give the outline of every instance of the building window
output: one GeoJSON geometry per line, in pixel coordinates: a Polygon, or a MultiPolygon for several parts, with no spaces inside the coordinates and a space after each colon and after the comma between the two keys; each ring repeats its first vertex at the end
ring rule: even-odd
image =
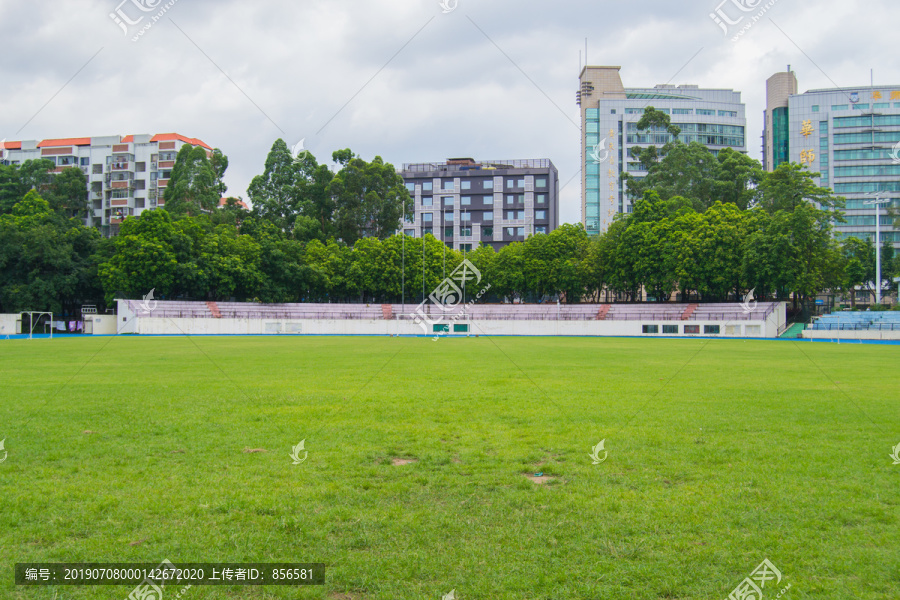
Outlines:
{"type": "Polygon", "coordinates": [[[889,102],[885,103],[877,103],[873,104],[873,109],[883,109],[890,108],[890,105],[891,106],[889,102]]]}
{"type": "Polygon", "coordinates": [[[444,235],[445,239],[452,239],[453,237],[453,227],[445,227],[444,230],[444,235]]]}
{"type": "Polygon", "coordinates": [[[431,227],[424,227],[422,231],[423,237],[426,235],[433,235],[433,228],[431,227]]]}
{"type": "Polygon", "coordinates": [[[737,112],[733,111],[719,110],[718,112],[718,116],[723,117],[731,117],[736,118],[737,116],[737,112]]]}
{"type": "Polygon", "coordinates": [[[693,109],[675,108],[671,111],[673,115],[689,115],[693,114],[693,109]]]}
{"type": "Polygon", "coordinates": [[[546,210],[536,210],[534,211],[535,219],[542,220],[547,218],[546,214],[546,210]]]}
{"type": "Polygon", "coordinates": [[[610,114],[616,114],[616,109],[611,109],[610,112],[610,114]]]}
{"type": "Polygon", "coordinates": [[[523,227],[517,227],[516,230],[517,236],[522,237],[526,236],[525,235],[525,228],[523,227]]]}
{"type": "Polygon", "coordinates": [[[547,232],[547,226],[541,225],[539,225],[535,227],[535,233],[538,234],[546,234],[547,232]]]}
{"type": "Polygon", "coordinates": [[[470,190],[471,188],[471,181],[465,180],[461,182],[461,189],[464,190],[470,190]]]}
{"type": "Polygon", "coordinates": [[[422,197],[422,206],[432,206],[433,204],[433,198],[430,196],[426,197],[422,197]]]}
{"type": "MultiPolygon", "coordinates": [[[[461,251],[465,251],[467,252],[472,251],[472,244],[470,243],[468,244],[460,244],[460,246],[459,250],[461,251]]],[[[460,325],[454,325],[454,329],[456,330],[456,328],[460,325]]]]}
{"type": "Polygon", "coordinates": [[[659,334],[659,325],[642,325],[642,334],[659,334]]]}
{"type": "Polygon", "coordinates": [[[753,335],[757,336],[761,335],[761,325],[745,325],[745,335],[749,336],[753,335]]]}
{"type": "Polygon", "coordinates": [[[741,332],[741,325],[725,325],[725,336],[740,336],[741,332]]]}
{"type": "Polygon", "coordinates": [[[515,180],[511,179],[507,179],[506,182],[506,188],[509,189],[514,189],[515,185],[515,180]]]}
{"type": "Polygon", "coordinates": [[[472,228],[470,227],[461,227],[460,230],[460,234],[458,234],[462,237],[471,237],[472,233],[472,228]]]}
{"type": "Polygon", "coordinates": [[[483,188],[486,190],[493,190],[494,188],[494,183],[493,179],[488,178],[483,181],[483,188]]]}
{"type": "Polygon", "coordinates": [[[461,199],[461,204],[462,206],[466,206],[471,205],[471,196],[462,196],[461,199]]]}
{"type": "Polygon", "coordinates": [[[547,196],[546,194],[536,194],[536,203],[540,205],[546,204],[547,196]]]}
{"type": "Polygon", "coordinates": [[[414,230],[404,230],[404,235],[411,237],[414,237],[414,230]]]}
{"type": "Polygon", "coordinates": [[[90,157],[81,157],[80,160],[80,165],[83,166],[88,166],[90,163],[90,157]]]}
{"type": "Polygon", "coordinates": [[[517,180],[517,188],[524,189],[525,187],[525,179],[521,179],[517,180]]]}
{"type": "Polygon", "coordinates": [[[454,221],[454,214],[451,212],[445,214],[444,221],[446,223],[453,223],[454,221]]]}
{"type": "Polygon", "coordinates": [[[546,178],[536,178],[535,181],[535,187],[542,188],[543,188],[547,187],[548,181],[546,178]]]}
{"type": "Polygon", "coordinates": [[[452,180],[446,180],[442,182],[442,189],[445,190],[454,190],[455,188],[454,181],[452,180]]]}
{"type": "Polygon", "coordinates": [[[429,224],[433,222],[433,213],[422,213],[422,223],[429,223],[429,224]]]}
{"type": "Polygon", "coordinates": [[[713,116],[717,115],[715,110],[707,109],[699,109],[699,108],[695,110],[697,115],[713,116]]]}
{"type": "Polygon", "coordinates": [[[665,334],[678,334],[678,326],[676,325],[663,325],[662,328],[662,333],[665,334]]]}
{"type": "Polygon", "coordinates": [[[485,196],[484,195],[483,200],[484,205],[493,205],[493,196],[485,196]]]}
{"type": "MultiPolygon", "coordinates": [[[[453,329],[454,333],[467,333],[469,330],[469,325],[467,324],[453,323],[453,329]]],[[[466,250],[471,251],[471,244],[466,244],[461,246],[461,249],[465,249],[466,250]],[[463,248],[462,246],[468,246],[468,248],[463,248]]]]}
{"type": "Polygon", "coordinates": [[[811,107],[811,111],[814,112],[819,112],[819,105],[814,105],[811,107]]]}
{"type": "Polygon", "coordinates": [[[461,222],[466,222],[471,221],[471,213],[469,212],[461,212],[460,214],[460,218],[461,222]]]}
{"type": "Polygon", "coordinates": [[[718,335],[720,332],[720,326],[718,325],[704,325],[704,334],[713,334],[718,335]]]}
{"type": "Polygon", "coordinates": [[[514,237],[516,228],[512,227],[506,227],[505,230],[506,235],[510,237],[514,237]]]}
{"type": "Polygon", "coordinates": [[[831,108],[832,111],[839,111],[848,110],[849,106],[845,104],[841,105],[832,105],[831,108]]]}
{"type": "Polygon", "coordinates": [[[510,205],[514,204],[515,200],[515,195],[506,195],[506,205],[510,205]]]}
{"type": "Polygon", "coordinates": [[[433,183],[432,181],[422,182],[422,190],[425,191],[432,191],[433,189],[433,183]]]}
{"type": "Polygon", "coordinates": [[[684,325],[684,334],[699,334],[700,332],[700,326],[698,325],[684,325]]]}
{"type": "Polygon", "coordinates": [[[407,182],[405,185],[410,194],[414,194],[415,190],[415,183],[411,182],[407,182]]]}
{"type": "Polygon", "coordinates": [[[484,227],[484,225],[481,229],[482,235],[484,237],[492,237],[493,235],[493,228],[492,226],[484,227]]]}
{"type": "Polygon", "coordinates": [[[446,196],[442,197],[443,206],[446,207],[450,207],[454,206],[454,198],[451,196],[446,196]]]}
{"type": "Polygon", "coordinates": [[[449,324],[436,324],[434,325],[433,326],[433,333],[449,332],[449,324]]]}
{"type": "Polygon", "coordinates": [[[92,171],[93,174],[102,174],[103,170],[103,165],[101,164],[93,164],[92,171]]]}
{"type": "Polygon", "coordinates": [[[493,211],[486,211],[482,213],[482,220],[485,221],[493,221],[493,211]]]}

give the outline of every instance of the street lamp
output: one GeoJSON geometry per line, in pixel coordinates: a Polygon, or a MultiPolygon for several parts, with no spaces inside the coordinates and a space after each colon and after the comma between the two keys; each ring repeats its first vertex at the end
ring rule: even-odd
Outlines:
{"type": "Polygon", "coordinates": [[[881,255],[880,226],[879,205],[890,203],[890,199],[880,199],[884,192],[873,192],[865,195],[874,195],[876,199],[869,201],[862,201],[866,205],[874,205],[875,209],[875,215],[876,237],[875,243],[876,261],[876,304],[881,305],[881,255]]]}
{"type": "Polygon", "coordinates": [[[406,227],[406,201],[404,198],[403,205],[403,213],[401,223],[402,245],[402,265],[401,284],[402,288],[401,295],[401,310],[402,314],[405,314],[405,249],[406,227]]]}

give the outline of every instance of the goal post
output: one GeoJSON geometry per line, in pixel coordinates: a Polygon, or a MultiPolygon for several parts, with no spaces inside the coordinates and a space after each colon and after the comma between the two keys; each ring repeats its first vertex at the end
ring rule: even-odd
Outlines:
{"type": "MultiPolygon", "coordinates": [[[[53,336],[53,313],[45,311],[23,311],[20,316],[28,315],[28,339],[33,339],[34,328],[36,324],[39,325],[44,317],[46,317],[46,321],[44,321],[45,331],[49,325],[49,336],[51,340],[53,336]]],[[[24,327],[24,319],[21,320],[24,327]]]]}

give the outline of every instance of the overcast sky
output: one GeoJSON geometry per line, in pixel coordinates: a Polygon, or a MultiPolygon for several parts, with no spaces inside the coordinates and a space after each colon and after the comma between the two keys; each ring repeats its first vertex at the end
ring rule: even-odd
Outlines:
{"type": "Polygon", "coordinates": [[[4,56],[0,64],[0,139],[16,140],[122,134],[176,132],[201,139],[229,156],[228,194],[245,197],[250,178],[263,171],[266,154],[279,136],[291,146],[300,141],[323,163],[334,150],[348,147],[368,161],[377,154],[395,165],[465,156],[481,159],[550,158],[560,171],[562,222],[580,222],[579,113],[575,103],[580,54],[588,37],[588,63],[594,65],[620,65],[625,87],[684,83],[739,90],[748,112],[748,153],[759,160],[766,77],[791,65],[803,90],[868,85],[871,67],[877,84],[900,86],[896,25],[900,20],[900,4],[895,0],[765,0],[728,0],[720,9],[732,18],[771,8],[735,43],[709,17],[722,0],[617,1],[446,0],[443,8],[438,0],[174,0],[74,0],[68,1],[0,0],[0,35],[4,56]],[[117,10],[129,19],[143,21],[124,30],[109,16],[117,10]],[[166,13],[134,42],[132,38],[163,9],[166,13]],[[732,2],[757,9],[742,14],[732,2]]]}

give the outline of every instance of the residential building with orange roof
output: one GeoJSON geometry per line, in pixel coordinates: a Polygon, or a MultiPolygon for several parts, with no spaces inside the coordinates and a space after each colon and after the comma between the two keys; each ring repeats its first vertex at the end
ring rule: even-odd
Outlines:
{"type": "Polygon", "coordinates": [[[13,141],[0,141],[0,161],[4,164],[20,164],[27,160],[45,159],[52,161],[55,166],[53,172],[60,172],[67,167],[79,167],[87,177],[86,202],[90,208],[86,224],[98,227],[105,236],[115,235],[121,222],[128,216],[135,216],[164,205],[163,194],[171,175],[177,153],[184,145],[201,146],[211,155],[213,148],[203,141],[176,133],[163,133],[152,135],[148,134],[13,141]]]}

